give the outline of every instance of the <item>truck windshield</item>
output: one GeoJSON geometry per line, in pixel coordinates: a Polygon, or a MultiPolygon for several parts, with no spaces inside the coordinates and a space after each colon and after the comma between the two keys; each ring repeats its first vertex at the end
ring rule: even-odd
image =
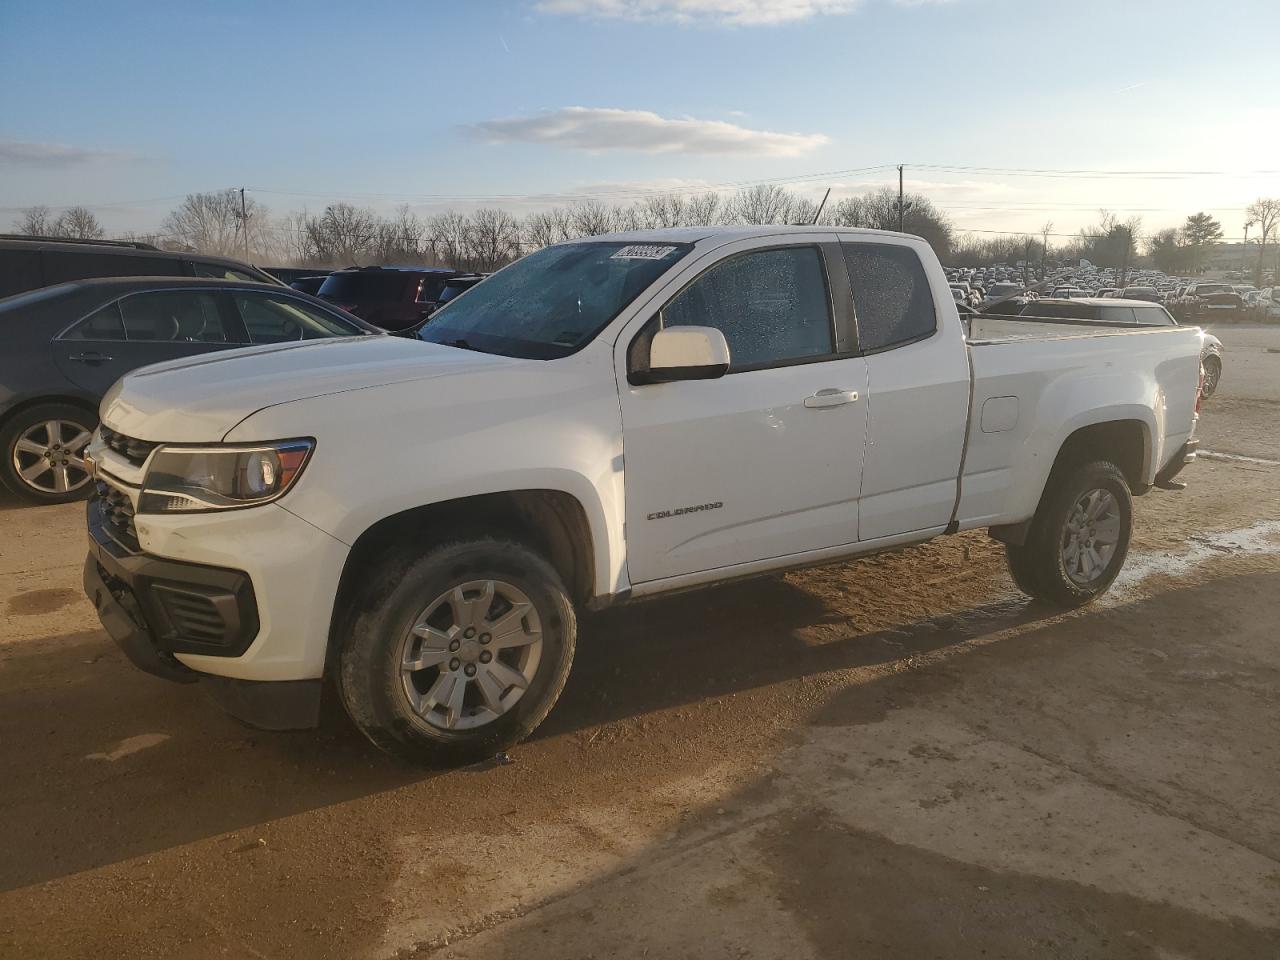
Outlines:
{"type": "Polygon", "coordinates": [[[590,241],[562,244],[542,249],[504,268],[437,312],[417,333],[422,340],[486,352],[530,359],[556,359],[581,349],[645,289],[691,249],[691,244],[590,241]]]}

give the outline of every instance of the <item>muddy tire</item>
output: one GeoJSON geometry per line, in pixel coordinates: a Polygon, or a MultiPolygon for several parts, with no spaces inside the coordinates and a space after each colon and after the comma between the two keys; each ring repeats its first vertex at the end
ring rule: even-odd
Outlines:
{"type": "Polygon", "coordinates": [[[1071,467],[1052,478],[1031,526],[1025,545],[1006,545],[1009,568],[1019,589],[1033,598],[1059,607],[1074,608],[1091,602],[1108,590],[1124,564],[1132,531],[1132,495],[1120,468],[1108,462],[1098,461],[1071,467]]]}
{"type": "Polygon", "coordinates": [[[1203,361],[1204,379],[1201,394],[1202,398],[1209,398],[1215,393],[1220,381],[1222,370],[1222,363],[1219,357],[1212,355],[1203,361]]]}
{"type": "Polygon", "coordinates": [[[346,710],[359,729],[379,748],[411,762],[435,765],[458,765],[488,758],[524,739],[545,719],[566,683],[575,647],[577,617],[559,574],[543,557],[518,542],[479,538],[442,545],[406,562],[391,562],[370,572],[357,615],[340,653],[338,688],[346,710]]]}
{"type": "Polygon", "coordinates": [[[0,426],[0,484],[25,501],[36,504],[58,504],[83,499],[93,491],[93,483],[84,465],[83,454],[98,420],[92,412],[75,404],[52,402],[39,404],[19,411],[0,426]]]}

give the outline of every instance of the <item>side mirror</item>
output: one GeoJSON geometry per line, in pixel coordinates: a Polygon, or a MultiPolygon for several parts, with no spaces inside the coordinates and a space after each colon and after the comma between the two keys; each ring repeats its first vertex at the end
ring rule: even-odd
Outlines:
{"type": "Polygon", "coordinates": [[[716,328],[700,326],[679,326],[659,330],[652,337],[649,352],[649,369],[632,373],[629,378],[633,384],[645,384],[692,380],[716,379],[726,374],[730,364],[730,352],[723,333],[716,328]]]}

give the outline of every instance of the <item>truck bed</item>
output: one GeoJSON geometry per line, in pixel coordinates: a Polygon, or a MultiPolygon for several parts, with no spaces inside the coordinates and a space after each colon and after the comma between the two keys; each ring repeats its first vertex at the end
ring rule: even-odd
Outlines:
{"type": "Polygon", "coordinates": [[[1028,316],[1002,316],[977,314],[965,323],[966,338],[971,345],[975,345],[1014,340],[1037,339],[1057,339],[1146,333],[1180,329],[1176,326],[1160,327],[1147,324],[1079,319],[1047,318],[1028,316]]]}

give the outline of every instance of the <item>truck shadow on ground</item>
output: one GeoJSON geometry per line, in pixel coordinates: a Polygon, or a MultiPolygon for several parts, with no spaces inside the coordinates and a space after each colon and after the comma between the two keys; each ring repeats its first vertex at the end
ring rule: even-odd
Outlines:
{"type": "MultiPolygon", "coordinates": [[[[884,754],[840,760],[845,739],[817,737],[806,764],[784,755],[771,758],[767,773],[695,810],[675,828],[612,866],[473,936],[448,936],[450,957],[609,956],[873,956],[890,960],[1040,956],[1153,960],[1170,956],[1233,960],[1280,956],[1280,928],[1240,919],[1264,913],[1276,875],[1244,879],[1214,861],[1224,850],[1249,848],[1272,860],[1280,855],[1280,812],[1221,786],[1195,790],[1213,780],[1214,761],[1226,757],[1253,773],[1249,790],[1268,792],[1276,750],[1265,729],[1244,730],[1264,718],[1277,675],[1265,627],[1280,611],[1280,573],[1234,575],[1043,624],[982,648],[978,653],[838,688],[809,718],[811,730],[888,723],[873,739],[891,756],[932,757],[933,779],[857,772],[884,762],[884,754]],[[926,742],[898,710],[935,713],[944,727],[972,740],[994,739],[1022,752],[1029,765],[1051,765],[1034,798],[1006,766],[981,795],[996,812],[978,817],[959,803],[950,814],[937,799],[958,778],[983,775],[938,745],[926,742]],[[934,823],[916,831],[926,845],[913,845],[864,827],[858,812],[876,807],[886,780],[913,783],[919,791],[892,789],[904,823],[934,823]],[[1126,740],[1193,720],[1196,733],[1162,760],[1124,753],[1126,740]],[[1181,823],[1185,869],[1154,886],[1147,875],[1159,858],[1149,845],[1167,839],[1164,822],[1181,823]],[[1050,813],[1043,832],[1011,829],[1001,803],[1032,803],[1050,813]],[[1090,813],[1075,806],[1080,794],[1059,787],[1073,779],[1115,801],[1090,813]],[[1046,698],[1078,716],[1075,729],[1057,712],[1037,716],[1046,698]],[[1056,863],[1053,852],[1066,846],[1076,853],[1056,863]],[[943,851],[981,850],[970,860],[943,851]],[[977,838],[950,844],[949,831],[977,838]],[[814,770],[813,753],[831,761],[814,770]]],[[[988,634],[1011,622],[998,614],[978,614],[973,622],[988,634]]],[[[913,637],[940,632],[915,624],[913,637]]]]}
{"type": "MultiPolygon", "coordinates": [[[[0,890],[10,889],[447,774],[408,767],[389,759],[368,744],[331,702],[320,730],[268,734],[247,729],[223,714],[193,686],[171,684],[136,671],[99,630],[40,641],[31,654],[9,652],[0,664],[0,850],[0,890]]],[[[1031,621],[1051,613],[1012,599],[967,610],[957,616],[922,621],[873,632],[851,630],[847,616],[800,587],[778,578],[736,584],[588,616],[583,623],[575,673],[552,716],[522,753],[566,733],[662,709],[830,670],[889,662],[1031,621]],[[817,628],[834,632],[817,645],[806,635],[817,628]]]]}

